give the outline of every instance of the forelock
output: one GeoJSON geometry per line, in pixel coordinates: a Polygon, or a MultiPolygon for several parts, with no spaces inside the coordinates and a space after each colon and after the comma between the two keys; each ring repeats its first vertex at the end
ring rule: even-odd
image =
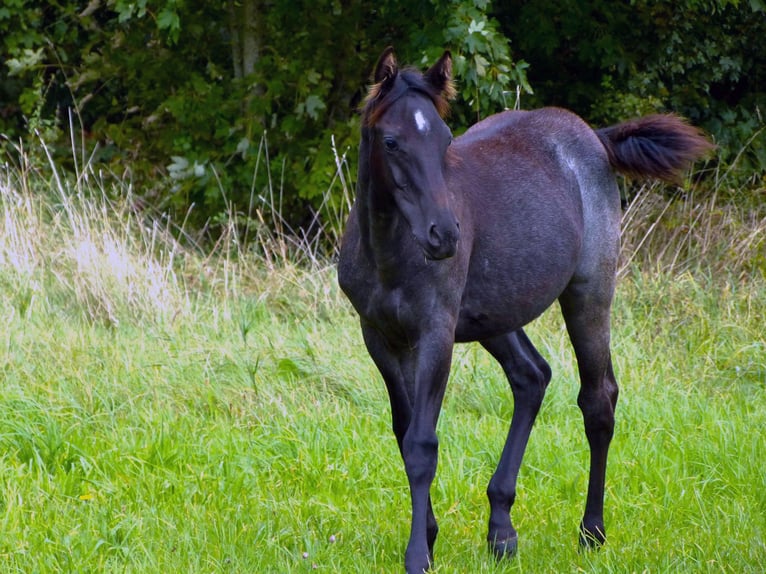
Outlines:
{"type": "MultiPolygon", "coordinates": [[[[369,90],[362,107],[362,119],[364,127],[373,127],[390,106],[408,92],[413,91],[421,93],[431,100],[440,116],[444,118],[449,112],[449,103],[446,97],[430,84],[418,70],[411,68],[405,68],[399,72],[390,89],[384,90],[385,82],[373,84],[369,90]]],[[[446,91],[448,97],[452,92],[451,87],[446,91]]]]}

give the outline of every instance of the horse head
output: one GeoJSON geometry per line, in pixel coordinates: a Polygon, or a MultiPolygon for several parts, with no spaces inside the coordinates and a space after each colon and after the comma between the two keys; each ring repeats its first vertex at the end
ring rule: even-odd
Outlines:
{"type": "Polygon", "coordinates": [[[390,47],[381,56],[374,71],[374,83],[367,98],[363,114],[363,122],[368,138],[370,180],[377,193],[392,198],[396,208],[405,218],[417,243],[429,259],[445,259],[456,254],[459,235],[459,222],[450,204],[450,196],[445,177],[447,151],[452,139],[451,131],[442,119],[448,108],[448,100],[454,93],[451,81],[451,57],[448,51],[424,74],[412,69],[400,69],[390,47]]]}

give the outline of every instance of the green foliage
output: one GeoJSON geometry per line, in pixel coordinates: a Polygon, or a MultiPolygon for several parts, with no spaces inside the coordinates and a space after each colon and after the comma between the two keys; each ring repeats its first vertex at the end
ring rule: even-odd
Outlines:
{"type": "MultiPolygon", "coordinates": [[[[501,108],[512,80],[525,85],[523,64],[513,65],[506,42],[486,13],[487,1],[415,3],[396,1],[342,4],[336,1],[213,3],[203,7],[173,0],[111,0],[105,4],[92,3],[82,11],[32,0],[15,0],[0,11],[0,28],[7,65],[0,79],[0,90],[9,91],[4,101],[15,102],[2,115],[0,130],[13,140],[45,121],[49,127],[68,127],[68,109],[74,109],[88,147],[98,148],[93,158],[120,172],[126,170],[153,204],[199,226],[232,209],[253,218],[252,209],[277,180],[284,213],[292,224],[300,224],[310,204],[317,208],[335,174],[331,136],[341,151],[355,151],[359,123],[354,109],[362,99],[371,65],[385,44],[397,45],[403,61],[414,61],[448,47],[456,51],[457,73],[467,104],[456,104],[456,117],[469,119],[501,108]],[[252,35],[252,69],[245,70],[232,49],[243,44],[246,32],[252,35]],[[251,27],[237,25],[247,6],[255,11],[251,27]],[[158,168],[168,179],[158,185],[158,168]]],[[[70,147],[61,130],[45,139],[58,140],[67,159],[70,147]]]]}
{"type": "Polygon", "coordinates": [[[756,180],[766,164],[764,128],[764,54],[757,39],[766,36],[763,2],[704,1],[615,3],[604,0],[542,0],[532,3],[493,3],[488,0],[319,2],[250,0],[199,4],[173,0],[109,0],[85,5],[37,0],[7,0],[0,9],[0,101],[0,144],[13,155],[13,143],[36,132],[59,151],[58,159],[74,169],[71,139],[78,143],[82,156],[130,179],[146,202],[201,229],[225,220],[227,212],[239,212],[243,221],[257,220],[257,209],[276,192],[287,224],[298,228],[327,205],[325,193],[337,174],[331,138],[354,166],[359,127],[356,110],[363,97],[373,63],[385,45],[395,45],[401,62],[428,66],[447,48],[452,51],[459,95],[449,122],[457,133],[483,116],[519,105],[557,104],[569,107],[598,124],[656,110],[673,109],[714,133],[724,162],[737,161],[745,176],[756,180]]]}
{"type": "Polygon", "coordinates": [[[536,90],[532,104],[555,104],[570,108],[596,124],[610,123],[651,112],[672,110],[685,116],[711,133],[720,147],[719,158],[727,166],[737,159],[741,182],[751,179],[754,174],[766,174],[766,118],[766,53],[761,48],[761,38],[766,37],[766,13],[762,2],[710,1],[657,2],[652,0],[634,0],[628,4],[600,0],[543,1],[503,7],[495,13],[518,52],[531,62],[530,79],[536,90]],[[551,18],[539,18],[541,12],[550,12],[551,18]]]}
{"type": "Polygon", "coordinates": [[[480,0],[470,3],[454,1],[444,33],[446,44],[456,47],[455,74],[459,80],[460,92],[464,101],[470,107],[474,117],[460,117],[458,121],[466,126],[478,119],[514,105],[516,94],[514,90],[519,87],[526,93],[532,93],[532,89],[527,80],[525,71],[529,64],[523,61],[512,62],[508,41],[499,31],[497,22],[485,13],[489,2],[480,0]]]}

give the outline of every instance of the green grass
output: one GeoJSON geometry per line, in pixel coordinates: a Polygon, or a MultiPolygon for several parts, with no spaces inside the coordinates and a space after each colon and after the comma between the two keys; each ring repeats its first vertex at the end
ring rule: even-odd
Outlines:
{"type": "MultiPolygon", "coordinates": [[[[282,291],[222,314],[211,305],[174,324],[100,325],[34,307],[4,331],[3,394],[0,403],[0,506],[0,570],[7,572],[299,572],[316,568],[325,571],[398,571],[407,535],[409,501],[405,478],[390,429],[386,395],[362,346],[354,317],[333,286],[333,272],[325,271],[306,283],[318,293],[284,282],[282,291]],[[241,333],[243,320],[250,326],[246,340],[241,333]]],[[[624,282],[615,309],[614,351],[622,388],[607,494],[608,545],[601,552],[578,554],[575,537],[586,485],[587,450],[575,401],[577,386],[571,354],[557,314],[549,313],[529,331],[554,366],[555,378],[533,434],[521,476],[514,516],[522,540],[518,558],[498,567],[484,552],[487,507],[484,492],[504,439],[513,404],[499,369],[475,346],[459,349],[440,427],[442,446],[434,499],[442,530],[437,547],[437,572],[681,571],[758,572],[766,555],[766,480],[763,469],[766,441],[766,345],[761,327],[766,308],[763,285],[723,292],[704,289],[691,277],[675,282],[624,282]]]]}
{"type": "MultiPolygon", "coordinates": [[[[268,271],[260,258],[223,250],[208,256],[177,244],[171,229],[145,223],[100,197],[79,197],[70,214],[54,198],[73,190],[51,182],[47,195],[24,190],[27,179],[10,176],[1,181],[3,221],[0,225],[0,348],[0,572],[202,572],[400,572],[408,533],[410,495],[392,432],[385,390],[363,346],[354,314],[339,292],[332,268],[299,269],[286,262],[268,271]],[[78,237],[92,247],[88,259],[73,247],[78,237]]],[[[757,273],[708,274],[696,259],[693,266],[643,273],[633,266],[620,283],[614,310],[613,354],[621,391],[606,494],[607,545],[599,552],[579,552],[576,541],[587,481],[587,450],[577,399],[576,369],[558,311],[548,312],[527,331],[554,368],[554,378],[527,451],[513,515],[521,539],[518,557],[497,565],[485,550],[487,507],[485,489],[498,458],[514,406],[500,369],[476,346],[459,346],[440,424],[440,463],[432,493],[441,529],[434,572],[761,572],[766,561],[766,279],[757,273]]]]}

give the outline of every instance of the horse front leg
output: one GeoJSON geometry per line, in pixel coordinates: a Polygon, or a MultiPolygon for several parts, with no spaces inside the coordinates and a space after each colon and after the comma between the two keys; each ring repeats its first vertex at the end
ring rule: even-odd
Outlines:
{"type": "Polygon", "coordinates": [[[411,420],[402,442],[402,454],[409,483],[412,504],[411,533],[405,556],[405,567],[408,574],[420,574],[429,569],[432,561],[432,543],[429,539],[435,532],[429,533],[429,517],[433,516],[430,495],[430,488],[436,472],[438,457],[438,442],[436,428],[451,364],[454,330],[446,329],[421,338],[416,347],[414,359],[414,400],[411,420]]]}
{"type": "MultiPolygon", "coordinates": [[[[409,350],[397,352],[390,346],[376,329],[363,325],[362,332],[367,349],[383,378],[387,389],[390,403],[392,422],[392,428],[401,455],[404,461],[404,451],[403,447],[404,439],[412,418],[412,402],[414,398],[414,388],[413,384],[416,374],[414,368],[414,358],[409,350]]],[[[428,560],[433,561],[433,549],[438,533],[438,526],[433,511],[429,494],[428,507],[426,519],[426,538],[428,549],[428,560]]]]}
{"type": "Polygon", "coordinates": [[[487,489],[490,506],[490,515],[487,541],[490,549],[498,559],[515,554],[517,547],[517,534],[512,524],[510,512],[516,497],[516,483],[521,463],[534,422],[538,413],[551,377],[550,367],[537,351],[523,331],[519,330],[481,342],[483,345],[501,365],[509,381],[514,396],[514,409],[508,434],[499,463],[487,489]]]}

